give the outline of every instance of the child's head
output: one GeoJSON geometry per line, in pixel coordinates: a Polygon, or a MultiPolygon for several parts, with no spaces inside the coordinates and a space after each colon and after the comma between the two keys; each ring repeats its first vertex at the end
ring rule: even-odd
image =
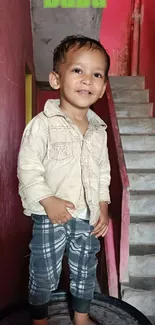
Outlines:
{"type": "Polygon", "coordinates": [[[100,98],[102,97],[105,91],[109,68],[110,66],[110,60],[109,56],[104,48],[101,43],[96,40],[86,37],[79,35],[76,36],[69,36],[64,39],[54,50],[53,64],[53,71],[54,72],[50,73],[49,79],[51,87],[55,89],[60,89],[60,99],[62,102],[65,101],[77,108],[87,108],[94,103],[100,98]]]}

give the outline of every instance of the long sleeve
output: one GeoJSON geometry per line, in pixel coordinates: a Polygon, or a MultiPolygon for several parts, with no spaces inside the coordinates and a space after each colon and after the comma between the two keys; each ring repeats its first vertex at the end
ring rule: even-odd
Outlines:
{"type": "Polygon", "coordinates": [[[33,206],[41,200],[47,197],[52,196],[52,192],[50,188],[46,185],[44,174],[45,176],[45,169],[43,163],[44,158],[46,154],[47,148],[47,136],[48,128],[39,114],[28,124],[24,132],[21,143],[18,159],[18,164],[17,173],[19,181],[19,193],[22,199],[24,205],[29,206],[29,205],[33,206]]]}
{"type": "Polygon", "coordinates": [[[110,203],[110,199],[109,188],[111,178],[110,171],[110,166],[108,153],[107,144],[107,134],[105,130],[105,138],[103,144],[101,156],[100,165],[100,195],[99,202],[106,201],[109,203],[110,203]]]}

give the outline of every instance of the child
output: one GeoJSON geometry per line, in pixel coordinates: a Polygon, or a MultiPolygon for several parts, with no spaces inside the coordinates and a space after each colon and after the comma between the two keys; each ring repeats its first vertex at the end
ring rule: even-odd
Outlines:
{"type": "Polygon", "coordinates": [[[83,325],[94,324],[88,317],[89,309],[95,288],[96,268],[96,253],[100,250],[98,237],[106,235],[108,227],[108,204],[110,200],[109,194],[110,170],[107,147],[106,125],[89,107],[102,97],[105,91],[110,61],[108,54],[98,41],[82,36],[69,36],[58,45],[54,52],[53,71],[49,76],[49,82],[52,88],[60,91],[60,100],[48,100],[45,105],[44,111],[35,116],[25,129],[19,153],[18,164],[19,191],[22,201],[25,214],[31,216],[34,222],[32,239],[30,245],[31,254],[30,259],[29,300],[34,325],[47,325],[48,307],[52,293],[58,286],[62,260],[65,248],[68,254],[68,261],[70,269],[70,289],[73,299],[74,325],[83,325]]]}

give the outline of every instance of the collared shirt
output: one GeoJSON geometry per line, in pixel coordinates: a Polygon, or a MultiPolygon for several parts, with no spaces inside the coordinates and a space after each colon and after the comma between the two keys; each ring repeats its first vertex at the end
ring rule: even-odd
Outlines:
{"type": "Polygon", "coordinates": [[[110,202],[109,190],[110,178],[110,167],[108,155],[106,125],[90,108],[88,111],[89,126],[84,137],[77,126],[63,112],[59,106],[59,100],[48,100],[45,105],[44,111],[35,116],[25,129],[22,140],[18,158],[19,193],[21,197],[25,215],[31,215],[32,213],[41,214],[45,213],[43,206],[39,202],[39,201],[50,196],[55,196],[71,202],[75,205],[75,210],[68,209],[71,214],[75,217],[88,206],[90,213],[90,224],[95,224],[100,216],[100,211],[99,202],[104,201],[110,202]]]}

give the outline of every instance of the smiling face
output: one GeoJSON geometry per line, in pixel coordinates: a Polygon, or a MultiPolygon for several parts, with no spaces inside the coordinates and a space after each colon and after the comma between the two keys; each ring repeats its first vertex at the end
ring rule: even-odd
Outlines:
{"type": "Polygon", "coordinates": [[[69,105],[75,108],[83,109],[87,109],[100,98],[102,97],[105,91],[106,87],[106,79],[105,75],[106,67],[106,59],[104,54],[101,50],[97,49],[90,48],[86,46],[79,49],[75,48],[69,50],[66,55],[65,62],[60,64],[58,73],[52,72],[49,77],[49,81],[52,88],[56,89],[60,89],[60,103],[62,107],[69,105]]]}

